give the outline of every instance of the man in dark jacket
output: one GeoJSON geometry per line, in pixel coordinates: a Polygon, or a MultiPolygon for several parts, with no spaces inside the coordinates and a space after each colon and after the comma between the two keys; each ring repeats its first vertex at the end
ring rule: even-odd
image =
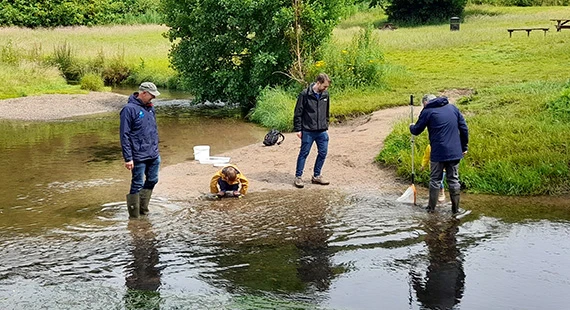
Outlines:
{"type": "Polygon", "coordinates": [[[427,126],[431,148],[430,163],[430,174],[428,212],[433,212],[437,203],[440,185],[443,175],[444,168],[446,171],[447,179],[452,205],[452,212],[457,213],[459,208],[460,194],[460,187],[458,169],[460,161],[467,152],[468,148],[468,128],[464,118],[455,105],[449,104],[447,98],[443,97],[436,97],[433,95],[425,95],[422,100],[424,107],[419,116],[417,123],[410,125],[410,132],[414,135],[419,135],[427,126]]]}
{"type": "Polygon", "coordinates": [[[128,98],[128,102],[122,109],[120,113],[120,139],[126,168],[132,172],[132,177],[130,191],[127,196],[127,206],[130,218],[136,218],[149,212],[148,207],[153,189],[158,181],[158,173],[161,161],[158,146],[158,133],[154,107],[151,100],[160,95],[155,84],[148,82],[144,82],[139,87],[139,92],[135,92],[128,98]]]}
{"type": "Polygon", "coordinates": [[[297,100],[294,112],[293,129],[301,140],[301,146],[297,161],[294,185],[299,188],[303,188],[304,184],[302,176],[306,160],[310,152],[313,142],[316,143],[318,152],[311,181],[316,184],[325,185],[330,184],[321,176],[321,171],[327,155],[329,138],[327,131],[329,122],[329,107],[330,105],[328,89],[331,81],[327,74],[322,73],[317,76],[316,81],[300,93],[297,100]]]}

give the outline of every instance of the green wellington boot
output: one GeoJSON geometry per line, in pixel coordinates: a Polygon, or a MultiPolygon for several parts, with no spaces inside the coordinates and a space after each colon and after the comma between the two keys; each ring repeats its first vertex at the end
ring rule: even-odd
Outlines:
{"type": "Polygon", "coordinates": [[[149,208],[148,208],[150,201],[152,193],[152,189],[143,189],[139,192],[140,196],[140,215],[145,215],[149,213],[149,208]]]}
{"type": "Polygon", "coordinates": [[[128,211],[129,213],[129,218],[138,218],[140,215],[140,197],[139,193],[135,193],[137,194],[128,194],[126,195],[128,211]]]}
{"type": "Polygon", "coordinates": [[[458,213],[459,209],[460,201],[460,189],[449,189],[451,204],[452,202],[452,213],[454,214],[458,213]]]}
{"type": "Polygon", "coordinates": [[[438,201],[438,198],[440,190],[439,188],[433,188],[435,189],[430,188],[429,191],[429,196],[427,210],[430,213],[434,212],[438,201]]]}

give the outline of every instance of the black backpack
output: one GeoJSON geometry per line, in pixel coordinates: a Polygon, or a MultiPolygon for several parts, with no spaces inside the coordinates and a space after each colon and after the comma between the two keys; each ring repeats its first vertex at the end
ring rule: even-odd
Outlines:
{"type": "Polygon", "coordinates": [[[276,144],[279,145],[283,142],[285,138],[283,134],[279,131],[275,129],[271,129],[266,135],[262,143],[266,146],[271,146],[276,144]],[[281,136],[282,140],[278,142],[279,138],[281,136]]]}

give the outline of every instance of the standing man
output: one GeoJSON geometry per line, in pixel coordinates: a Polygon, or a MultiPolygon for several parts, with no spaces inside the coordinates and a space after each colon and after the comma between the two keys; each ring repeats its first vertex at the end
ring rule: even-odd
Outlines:
{"type": "Polygon", "coordinates": [[[128,210],[130,218],[137,218],[141,215],[146,215],[149,211],[148,207],[153,189],[158,181],[158,173],[161,160],[158,148],[158,135],[155,111],[151,100],[160,95],[155,84],[148,82],[143,82],[139,87],[139,92],[135,92],[128,98],[128,102],[122,109],[120,113],[120,139],[126,168],[132,172],[132,177],[130,191],[126,197],[128,210]]]}
{"type": "Polygon", "coordinates": [[[301,146],[297,161],[294,185],[299,188],[303,188],[304,184],[302,176],[306,160],[310,152],[313,142],[317,144],[318,155],[315,162],[313,175],[311,180],[313,184],[327,185],[331,183],[322,178],[321,171],[327,155],[329,138],[327,131],[329,122],[329,109],[330,105],[329,94],[327,90],[331,81],[327,74],[320,73],[317,77],[315,82],[301,92],[298,97],[294,112],[293,129],[301,140],[301,146]]]}
{"type": "Polygon", "coordinates": [[[458,170],[460,161],[467,152],[468,148],[468,128],[463,116],[456,106],[449,104],[447,97],[436,97],[433,95],[427,95],[422,98],[423,109],[416,124],[410,124],[410,134],[419,135],[427,126],[431,148],[430,163],[429,199],[427,210],[429,212],[433,212],[436,206],[444,169],[446,173],[453,213],[457,213],[459,209],[460,193],[460,187],[458,170]]]}

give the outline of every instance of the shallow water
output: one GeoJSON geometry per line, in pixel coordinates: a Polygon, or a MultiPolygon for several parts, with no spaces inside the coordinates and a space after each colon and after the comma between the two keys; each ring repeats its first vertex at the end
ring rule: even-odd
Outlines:
{"type": "MultiPolygon", "coordinates": [[[[475,211],[460,221],[451,220],[446,208],[434,216],[427,216],[420,208],[396,203],[397,196],[375,192],[343,193],[331,191],[288,191],[253,193],[246,198],[217,201],[198,200],[181,203],[153,198],[149,218],[129,221],[123,200],[130,176],[123,168],[118,141],[118,121],[114,113],[73,121],[50,123],[2,122],[0,166],[5,167],[0,195],[0,309],[416,309],[566,309],[570,302],[567,292],[570,288],[570,218],[564,208],[542,208],[542,213],[528,211],[527,199],[516,200],[465,195],[463,207],[475,211]],[[514,218],[506,218],[497,213],[483,212],[482,206],[495,210],[521,209],[514,218]]],[[[260,141],[266,130],[237,121],[162,117],[159,126],[164,163],[169,164],[192,159],[192,145],[210,144],[214,152],[260,141]],[[234,133],[237,127],[243,136],[215,145],[211,136],[219,132],[234,133]]],[[[531,200],[532,205],[560,206],[568,201],[544,198],[539,201],[531,200]]]]}

